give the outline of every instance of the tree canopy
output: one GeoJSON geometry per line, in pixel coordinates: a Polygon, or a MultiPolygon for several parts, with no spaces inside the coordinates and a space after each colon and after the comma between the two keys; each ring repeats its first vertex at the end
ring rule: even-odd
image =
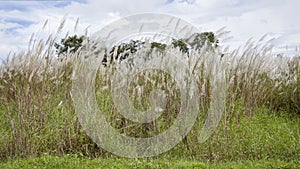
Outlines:
{"type": "Polygon", "coordinates": [[[79,36],[75,35],[73,36],[69,36],[66,38],[61,39],[61,42],[59,43],[55,43],[54,45],[56,49],[56,51],[58,55],[68,52],[68,51],[72,53],[76,52],[82,45],[82,43],[85,38],[84,36],[79,36]]]}
{"type": "MultiPolygon", "coordinates": [[[[188,54],[190,49],[198,50],[202,48],[205,44],[213,48],[218,48],[218,40],[213,32],[203,32],[201,33],[197,33],[193,34],[189,37],[184,39],[173,39],[170,45],[158,42],[151,42],[150,45],[151,49],[155,49],[162,52],[166,50],[167,46],[172,46],[179,49],[181,51],[188,54]]],[[[123,43],[117,46],[113,46],[110,51],[106,53],[102,62],[105,65],[107,65],[108,60],[122,60],[126,59],[130,54],[137,52],[141,48],[145,48],[146,42],[138,40],[130,40],[129,42],[123,43]]],[[[82,43],[86,37],[74,35],[75,36],[70,36],[62,39],[60,43],[55,43],[56,52],[59,55],[69,52],[73,53],[82,47],[82,43]]]]}

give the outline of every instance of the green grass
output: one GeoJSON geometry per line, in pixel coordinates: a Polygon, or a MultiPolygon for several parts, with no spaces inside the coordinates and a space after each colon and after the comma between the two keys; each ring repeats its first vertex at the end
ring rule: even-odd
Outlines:
{"type": "MultiPolygon", "coordinates": [[[[232,116],[229,124],[225,125],[223,120],[216,131],[211,138],[201,144],[195,140],[193,130],[187,138],[187,143],[182,142],[169,151],[156,157],[159,159],[174,159],[186,161],[193,160],[203,161],[207,163],[212,162],[241,161],[262,161],[276,160],[289,162],[300,161],[299,151],[300,153],[300,119],[296,116],[290,116],[283,112],[271,113],[267,108],[259,108],[261,109],[256,109],[254,115],[250,117],[242,116],[238,121],[232,116]]],[[[116,158],[115,156],[100,149],[93,149],[88,147],[93,145],[91,141],[82,132],[81,135],[76,135],[69,139],[74,142],[71,142],[70,148],[63,150],[65,152],[56,152],[60,149],[55,145],[61,145],[55,142],[61,138],[58,136],[64,133],[55,133],[63,131],[55,130],[60,125],[54,125],[52,126],[48,126],[48,130],[53,132],[53,135],[49,136],[49,131],[40,136],[40,140],[36,142],[36,146],[42,145],[38,151],[40,153],[24,156],[26,158],[32,156],[43,156],[43,153],[52,155],[75,154],[89,158],[99,157],[100,158],[116,158]]],[[[18,159],[18,157],[13,157],[9,159],[18,159]]],[[[52,122],[49,124],[56,124],[52,122]]]]}
{"type": "Polygon", "coordinates": [[[166,159],[138,159],[116,158],[103,159],[99,158],[94,159],[90,159],[82,157],[78,157],[70,155],[67,155],[62,157],[52,156],[46,156],[38,158],[32,158],[24,160],[20,160],[4,162],[0,163],[0,168],[4,168],[8,169],[13,168],[32,169],[36,168],[43,169],[61,169],[80,169],[113,168],[125,169],[130,168],[130,169],[153,168],[192,168],[209,168],[216,169],[225,168],[223,169],[236,168],[240,169],[243,168],[263,168],[267,169],[272,168],[280,168],[293,169],[300,168],[300,162],[286,162],[278,160],[274,160],[244,161],[233,162],[211,163],[205,163],[197,161],[186,160],[166,159]]]}

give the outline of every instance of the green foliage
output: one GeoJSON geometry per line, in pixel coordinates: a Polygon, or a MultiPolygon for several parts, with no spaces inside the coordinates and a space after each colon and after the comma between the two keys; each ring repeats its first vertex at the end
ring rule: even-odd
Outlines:
{"type": "Polygon", "coordinates": [[[213,32],[203,32],[201,33],[197,33],[193,34],[190,38],[186,39],[192,47],[194,49],[198,50],[202,48],[205,44],[206,43],[209,45],[207,46],[218,47],[218,42],[219,42],[215,36],[213,32]]]}
{"type": "Polygon", "coordinates": [[[127,58],[128,58],[129,55],[134,53],[144,45],[144,42],[142,42],[138,40],[131,40],[130,42],[126,43],[121,43],[121,44],[117,46],[113,46],[110,50],[108,49],[105,50],[107,51],[105,54],[102,61],[102,64],[106,66],[116,60],[120,60],[121,61],[127,58]]]}
{"type": "Polygon", "coordinates": [[[81,46],[82,48],[82,43],[85,38],[84,36],[80,36],[74,35],[75,36],[70,36],[66,38],[61,39],[61,40],[60,44],[56,43],[54,45],[56,49],[56,51],[58,54],[58,55],[68,52],[75,53],[81,46]]]}
{"type": "Polygon", "coordinates": [[[173,47],[177,48],[177,47],[184,53],[188,53],[189,49],[189,47],[194,50],[199,50],[205,46],[206,45],[212,48],[217,48],[218,46],[218,41],[213,32],[204,32],[200,33],[195,33],[189,37],[185,39],[173,40],[172,45],[173,47]]]}
{"type": "Polygon", "coordinates": [[[151,45],[152,50],[153,49],[157,49],[161,51],[165,51],[167,46],[168,45],[157,42],[152,42],[151,45]]]}
{"type": "Polygon", "coordinates": [[[175,48],[179,48],[181,52],[186,53],[188,53],[188,48],[187,43],[182,39],[178,39],[180,40],[174,40],[172,43],[172,44],[175,48]]]}

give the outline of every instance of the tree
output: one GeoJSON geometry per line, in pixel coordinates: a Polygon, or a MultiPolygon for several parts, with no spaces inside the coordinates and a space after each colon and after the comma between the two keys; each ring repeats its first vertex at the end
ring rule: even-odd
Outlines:
{"type": "MultiPolygon", "coordinates": [[[[151,42],[150,44],[151,50],[157,49],[157,51],[164,52],[168,46],[172,46],[179,49],[181,52],[189,54],[190,48],[197,50],[203,48],[205,44],[212,48],[218,48],[218,41],[213,32],[203,32],[201,33],[196,33],[187,38],[183,39],[173,39],[172,43],[169,45],[163,43],[157,42],[151,42]]],[[[119,60],[121,61],[127,58],[131,54],[135,54],[139,49],[147,47],[145,42],[138,40],[130,40],[129,42],[123,43],[119,45],[115,46],[108,51],[107,50],[102,61],[103,65],[107,65],[110,57],[110,64],[114,60],[119,60]]],[[[58,55],[65,54],[63,53],[69,52],[73,53],[77,51],[82,47],[82,43],[87,37],[74,35],[75,36],[70,36],[61,40],[60,44],[56,43],[55,44],[56,51],[58,55]]]]}
{"type": "Polygon", "coordinates": [[[185,40],[191,45],[191,47],[194,49],[198,50],[201,49],[207,42],[207,45],[215,48],[219,46],[218,45],[219,41],[216,38],[213,32],[205,32],[201,33],[196,33],[192,35],[192,36],[185,40]]]}
{"type": "Polygon", "coordinates": [[[60,44],[56,43],[54,45],[56,49],[57,54],[60,55],[67,52],[75,53],[81,46],[82,48],[82,43],[85,38],[84,36],[80,36],[74,35],[75,36],[70,36],[66,38],[61,39],[61,40],[60,44]]]}
{"type": "Polygon", "coordinates": [[[157,42],[152,42],[151,45],[151,49],[158,49],[160,51],[165,51],[167,46],[168,45],[157,42]]]}
{"type": "Polygon", "coordinates": [[[188,49],[188,44],[186,43],[184,39],[174,40],[173,38],[172,46],[176,48],[179,48],[180,51],[184,53],[188,53],[189,47],[188,49]]]}

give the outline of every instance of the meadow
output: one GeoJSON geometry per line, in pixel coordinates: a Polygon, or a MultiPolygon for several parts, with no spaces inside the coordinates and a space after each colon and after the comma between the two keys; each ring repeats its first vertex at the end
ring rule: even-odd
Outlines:
{"type": "MultiPolygon", "coordinates": [[[[296,168],[300,166],[300,56],[291,57],[277,56],[272,53],[269,46],[260,42],[249,41],[245,46],[234,51],[212,51],[208,48],[204,47],[194,55],[187,58],[188,62],[194,65],[192,72],[201,93],[199,100],[199,118],[187,136],[175,147],[171,150],[158,156],[141,159],[130,159],[118,157],[98,146],[86,133],[79,121],[72,100],[72,88],[74,63],[81,56],[79,52],[75,53],[68,52],[64,57],[54,57],[53,46],[56,40],[54,35],[45,40],[31,40],[27,51],[10,55],[0,66],[0,168],[31,168],[35,166],[43,168],[80,168],[86,166],[86,168],[175,168],[221,168],[296,168]],[[226,84],[225,107],[223,115],[218,126],[210,138],[200,144],[196,136],[203,125],[203,120],[207,115],[210,106],[212,88],[214,84],[211,80],[214,73],[207,71],[209,67],[206,61],[213,57],[224,66],[226,84]],[[218,52],[225,53],[221,60],[218,52]]],[[[153,84],[146,80],[143,73],[136,78],[129,91],[131,99],[137,109],[142,110],[147,110],[151,101],[148,97],[151,90],[158,88],[162,89],[167,86],[168,97],[165,109],[161,117],[154,122],[143,124],[139,124],[125,119],[119,114],[112,100],[110,78],[116,68],[112,65],[98,70],[95,82],[95,94],[98,106],[105,114],[109,123],[121,133],[131,136],[140,137],[149,137],[166,130],[178,115],[180,104],[180,93],[169,75],[159,72],[149,77],[158,82],[153,84]],[[135,91],[138,85],[143,86],[141,94],[135,91]]]]}

